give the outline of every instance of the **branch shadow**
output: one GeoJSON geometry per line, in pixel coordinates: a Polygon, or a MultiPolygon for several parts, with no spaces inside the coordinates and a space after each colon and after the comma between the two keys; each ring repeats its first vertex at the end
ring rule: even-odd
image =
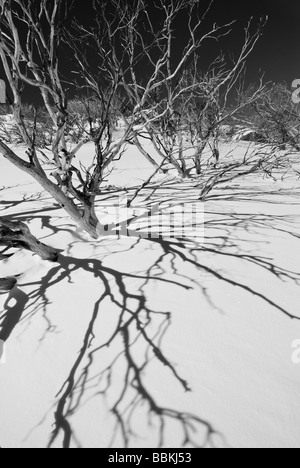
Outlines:
{"type": "MultiPolygon", "coordinates": [[[[95,259],[81,259],[61,255],[57,266],[42,281],[42,288],[44,292],[54,284],[67,278],[71,282],[73,273],[81,269],[98,278],[105,290],[94,305],[89,325],[84,334],[82,346],[71,370],[57,397],[54,429],[49,442],[49,447],[53,446],[61,434],[63,435],[63,448],[70,448],[74,442],[79,444],[71,421],[73,416],[83,405],[87,404],[85,397],[92,391],[90,399],[100,396],[109,401],[111,396],[116,390],[116,374],[120,373],[119,364],[123,362],[122,383],[117,389],[119,395],[109,407],[115,418],[115,427],[110,446],[114,445],[117,435],[121,435],[124,447],[129,447],[136,436],[135,419],[143,406],[147,406],[149,425],[158,427],[158,448],[164,447],[166,428],[171,420],[180,425],[183,447],[226,446],[226,439],[212,424],[197,415],[163,406],[153,396],[146,377],[147,371],[153,360],[157,360],[165,371],[170,372],[186,393],[191,391],[189,384],[178,372],[171,360],[163,353],[163,340],[172,325],[172,312],[149,309],[145,292],[146,285],[153,280],[172,284],[179,288],[190,289],[198,286],[209,304],[220,312],[206,288],[200,282],[193,280],[186,285],[188,279],[176,268],[176,261],[179,259],[222,282],[239,289],[259,299],[290,319],[300,320],[298,316],[291,313],[271,298],[250,286],[234,279],[199,261],[199,254],[204,253],[233,257],[240,259],[247,263],[255,264],[260,270],[265,271],[283,281],[290,280],[300,285],[300,273],[289,271],[262,257],[238,252],[234,254],[212,246],[203,246],[195,245],[187,250],[186,239],[170,240],[160,238],[148,241],[159,245],[163,252],[145,274],[128,274],[105,266],[102,261],[95,259]],[[96,342],[95,327],[107,298],[119,308],[118,322],[109,340],[97,347],[96,342]],[[109,365],[95,373],[95,367],[100,355],[107,349],[116,349],[115,353],[109,365]],[[127,289],[126,282],[128,278],[140,279],[142,284],[136,293],[132,293],[127,289]],[[166,259],[172,265],[174,281],[164,279],[166,259]],[[135,355],[143,348],[142,360],[140,351],[138,360],[135,355]],[[121,293],[120,297],[114,294],[114,289],[121,293]],[[110,284],[113,279],[114,287],[110,284]]],[[[241,219],[241,225],[246,221],[241,219]]]]}
{"type": "Polygon", "coordinates": [[[150,363],[155,359],[172,374],[185,392],[191,391],[188,383],[178,373],[171,361],[162,351],[162,341],[172,323],[170,312],[150,310],[143,289],[152,279],[188,290],[192,288],[179,282],[165,279],[152,275],[150,270],[144,275],[123,273],[105,266],[102,261],[95,259],[81,259],[60,255],[58,263],[42,280],[40,284],[34,283],[30,284],[37,286],[36,293],[47,305],[46,291],[51,287],[66,279],[72,282],[72,274],[81,269],[97,278],[104,290],[94,306],[89,325],[83,336],[83,344],[66,380],[57,396],[58,400],[55,411],[55,426],[49,442],[49,447],[53,446],[59,436],[63,433],[63,448],[69,448],[77,439],[70,420],[83,403],[87,391],[94,387],[96,394],[107,398],[109,394],[115,392],[113,378],[117,364],[122,358],[125,363],[118,397],[110,409],[115,417],[116,423],[113,440],[120,432],[125,447],[129,446],[134,430],[133,418],[141,406],[147,405],[150,420],[156,418],[160,427],[158,444],[161,448],[164,444],[164,432],[168,420],[173,420],[180,424],[183,437],[182,444],[200,447],[214,444],[215,436],[223,437],[207,422],[195,414],[181,412],[174,409],[161,406],[152,395],[146,382],[145,375],[150,363]],[[96,338],[94,328],[107,299],[116,305],[119,311],[116,327],[109,340],[90,351],[96,338]],[[106,349],[114,347],[115,343],[119,345],[117,354],[112,357],[110,365],[93,376],[95,356],[106,349]],[[141,280],[142,284],[137,293],[130,293],[125,282],[129,279],[141,280]],[[144,353],[142,364],[137,362],[135,355],[135,348],[138,342],[144,353]],[[107,384],[103,390],[99,390],[105,380],[107,384]]]}
{"type": "MultiPolygon", "coordinates": [[[[260,272],[264,272],[280,281],[290,281],[300,286],[300,274],[277,264],[275,260],[243,250],[240,232],[248,233],[255,229],[268,227],[296,239],[300,238],[293,230],[294,218],[278,215],[268,215],[246,212],[236,214],[222,210],[213,210],[208,213],[212,219],[205,220],[207,234],[205,243],[199,245],[195,240],[186,238],[168,239],[158,235],[142,241],[139,230],[132,229],[130,234],[134,242],[128,251],[133,250],[141,241],[158,248],[159,254],[148,269],[138,273],[130,273],[106,266],[104,259],[92,258],[77,258],[70,255],[71,244],[67,253],[59,256],[58,262],[38,281],[21,285],[32,289],[31,293],[21,299],[15,315],[4,327],[4,337],[9,335],[23,315],[23,320],[33,320],[41,311],[47,323],[46,333],[55,331],[55,327],[46,315],[49,303],[48,293],[51,288],[65,281],[72,283],[75,272],[84,271],[99,283],[99,296],[90,311],[89,325],[82,332],[82,345],[56,397],[53,431],[49,437],[48,448],[53,447],[62,439],[62,447],[81,446],[72,419],[90,400],[101,397],[109,405],[115,424],[110,443],[111,447],[121,438],[124,447],[129,447],[138,436],[137,418],[144,413],[149,425],[156,430],[158,448],[165,447],[167,429],[171,423],[180,429],[181,445],[187,447],[227,446],[226,439],[211,423],[199,415],[162,404],[155,395],[147,377],[148,371],[154,362],[161,367],[161,372],[170,374],[175,385],[180,385],[183,393],[192,391],[190,385],[177,369],[171,358],[164,351],[164,340],[172,325],[172,312],[163,309],[163,305],[157,309],[151,308],[147,296],[147,286],[154,281],[188,291],[197,288],[205,298],[209,305],[219,312],[224,312],[214,302],[214,298],[202,282],[200,273],[208,275],[221,284],[226,284],[259,299],[268,307],[290,319],[300,320],[298,316],[256,287],[219,270],[212,260],[208,266],[203,260],[203,255],[210,255],[212,259],[223,257],[241,260],[245,266],[254,265],[260,272]],[[108,302],[115,306],[118,311],[115,318],[116,324],[108,339],[100,343],[97,338],[97,328],[101,323],[101,315],[108,302]],[[195,268],[199,273],[199,279],[187,277],[180,269],[178,261],[195,268]],[[134,291],[128,286],[129,281],[139,282],[139,286],[134,291]],[[166,275],[168,265],[173,275],[166,275]],[[106,353],[108,349],[111,353],[107,363],[106,353]],[[210,230],[215,232],[210,236],[210,230]]],[[[195,199],[196,190],[189,181],[181,190],[174,184],[162,188],[158,186],[154,195],[144,191],[143,200],[150,207],[158,201],[167,203],[177,198],[191,204],[195,199]]],[[[127,232],[133,219],[125,220],[127,232]]],[[[232,194],[225,193],[226,202],[231,201],[232,194]]],[[[216,202],[214,194],[209,201],[216,202]]],[[[111,249],[107,255],[113,255],[111,249]]]]}
{"type": "Polygon", "coordinates": [[[29,299],[27,295],[20,289],[17,286],[11,290],[8,296],[4,305],[4,310],[0,317],[0,338],[4,343],[8,340],[20,321],[28,303],[29,299]]]}

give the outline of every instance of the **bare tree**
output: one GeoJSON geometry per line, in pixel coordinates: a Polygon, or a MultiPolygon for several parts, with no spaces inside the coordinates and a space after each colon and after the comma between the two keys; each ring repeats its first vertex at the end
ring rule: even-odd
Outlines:
{"type": "MultiPolygon", "coordinates": [[[[245,29],[245,37],[237,57],[233,58],[231,64],[222,56],[217,58],[212,64],[208,72],[201,76],[201,63],[200,48],[209,40],[218,40],[231,33],[234,22],[219,26],[215,24],[205,30],[205,21],[211,5],[206,11],[201,9],[202,1],[167,1],[160,0],[155,4],[160,13],[162,21],[159,26],[149,13],[144,17],[145,1],[139,1],[135,7],[135,14],[129,22],[124,12],[121,36],[124,47],[122,58],[128,66],[129,70],[122,74],[123,85],[132,106],[134,116],[140,118],[142,128],[137,133],[140,138],[150,138],[154,148],[159,156],[174,166],[180,175],[185,176],[190,173],[185,160],[184,135],[186,128],[186,109],[196,104],[196,121],[194,127],[197,137],[197,148],[195,157],[196,169],[200,174],[201,157],[206,144],[212,139],[212,149],[215,159],[219,160],[218,135],[221,125],[239,109],[256,100],[266,89],[261,79],[258,89],[245,101],[239,100],[234,108],[229,109],[229,102],[245,71],[247,60],[262,35],[266,20],[262,18],[255,27],[250,20],[245,29]],[[185,38],[180,46],[176,41],[175,24],[179,17],[181,21],[181,37],[185,38]],[[141,18],[143,19],[142,30],[147,29],[150,39],[146,42],[140,26],[141,18]],[[149,72],[146,78],[139,72],[142,64],[149,72]],[[175,49],[181,47],[181,54],[175,49]],[[197,108],[200,98],[201,108],[197,108]]],[[[120,67],[120,62],[116,61],[115,65],[120,67]]],[[[121,1],[115,4],[120,7],[121,1]]]]}
{"type": "Polygon", "coordinates": [[[28,148],[27,155],[29,160],[22,159],[0,139],[0,149],[4,157],[20,169],[28,173],[38,181],[83,229],[90,233],[93,237],[97,237],[97,231],[98,221],[94,211],[94,195],[90,194],[86,186],[79,190],[73,177],[76,172],[71,163],[76,151],[67,152],[65,140],[65,131],[68,114],[67,109],[67,101],[61,76],[59,64],[59,52],[63,31],[63,21],[67,15],[68,2],[61,0],[39,0],[35,1],[15,0],[1,0],[0,37],[0,54],[8,82],[14,97],[13,106],[15,120],[23,139],[28,148]],[[52,147],[52,152],[56,170],[52,172],[56,181],[51,180],[43,168],[36,146],[36,131],[30,132],[22,115],[22,92],[25,85],[29,86],[40,94],[55,127],[55,135],[52,147]]]}
{"type": "Polygon", "coordinates": [[[222,127],[233,119],[235,115],[259,100],[267,93],[268,84],[263,82],[263,76],[255,88],[248,88],[248,92],[244,93],[247,60],[262,35],[265,21],[261,20],[253,34],[251,32],[251,21],[245,29],[245,39],[237,58],[230,63],[223,55],[218,56],[205,73],[201,72],[197,60],[187,69],[181,78],[180,87],[183,91],[177,106],[182,118],[183,126],[187,134],[191,146],[196,148],[194,161],[197,174],[201,174],[201,168],[203,152],[209,146],[214,160],[217,164],[220,158],[219,143],[222,127]],[[191,90],[186,93],[186,89],[191,90]]]}
{"type": "MultiPolygon", "coordinates": [[[[36,1],[14,0],[1,0],[0,43],[0,55],[14,99],[13,106],[15,121],[24,142],[28,148],[27,154],[28,160],[22,159],[6,145],[4,141],[0,139],[0,149],[4,156],[20,169],[30,174],[41,184],[81,227],[95,238],[99,236],[99,224],[95,211],[95,202],[106,168],[123,153],[125,143],[131,140],[134,123],[133,118],[128,124],[122,137],[117,139],[113,137],[112,113],[116,104],[116,97],[123,79],[119,70],[111,69],[109,33],[114,26],[116,34],[122,27],[122,19],[115,14],[112,19],[104,9],[100,15],[107,28],[95,40],[103,45],[103,53],[99,55],[100,63],[98,70],[91,72],[87,65],[87,60],[76,42],[69,43],[69,49],[65,40],[70,38],[70,34],[63,26],[67,16],[68,3],[61,0],[40,0],[36,1]],[[89,107],[89,124],[82,141],[73,149],[68,151],[66,143],[66,134],[73,115],[69,115],[64,81],[61,74],[60,59],[62,50],[68,50],[72,53],[76,63],[79,81],[83,79],[83,84],[90,96],[98,112],[96,124],[91,118],[91,110],[89,107]],[[41,159],[46,155],[37,149],[37,117],[34,118],[34,125],[32,129],[22,114],[22,93],[25,86],[29,86],[41,95],[46,109],[53,122],[55,132],[51,150],[53,158],[51,174],[45,172],[41,159]],[[95,154],[91,167],[78,169],[73,164],[73,158],[85,140],[92,140],[95,145],[95,154]]],[[[85,51],[94,45],[88,39],[94,35],[93,27],[87,31],[81,26],[81,33],[86,34],[85,51]]],[[[131,22],[129,11],[125,21],[131,22]]],[[[135,11],[130,13],[135,17],[135,11]]]]}
{"type": "Polygon", "coordinates": [[[273,178],[275,181],[274,170],[289,168],[288,155],[279,153],[277,147],[267,144],[263,144],[253,148],[250,144],[242,159],[236,161],[229,164],[221,165],[216,169],[206,172],[205,177],[202,177],[201,181],[198,185],[200,192],[199,199],[204,201],[213,190],[223,184],[227,184],[237,179],[245,177],[254,174],[260,174],[266,177],[273,178]]]}
{"type": "Polygon", "coordinates": [[[297,151],[300,151],[300,116],[296,104],[292,103],[291,93],[287,86],[281,83],[275,84],[272,83],[268,88],[268,92],[265,93],[249,107],[247,107],[245,112],[252,125],[252,127],[268,141],[273,144],[283,148],[289,145],[297,151]]]}
{"type": "Polygon", "coordinates": [[[180,127],[180,116],[176,113],[175,104],[181,95],[192,91],[196,84],[188,85],[183,89],[177,85],[186,67],[205,42],[211,39],[218,39],[229,33],[232,23],[221,26],[213,24],[205,33],[202,28],[210,7],[203,11],[200,0],[158,0],[151,9],[145,0],[135,0],[131,3],[120,0],[103,1],[93,0],[93,11],[94,23],[92,28],[87,29],[81,24],[74,25],[74,32],[69,41],[75,51],[76,58],[75,65],[80,64],[80,77],[82,81],[107,110],[110,106],[112,97],[118,96],[121,110],[126,128],[126,135],[152,164],[159,168],[158,164],[147,152],[143,144],[144,139],[150,140],[159,158],[168,162],[182,175],[186,173],[185,163],[182,157],[182,145],[180,127]],[[181,54],[177,50],[178,44],[174,32],[179,18],[181,18],[181,37],[187,37],[180,46],[181,54]],[[94,53],[92,58],[85,54],[86,43],[93,47],[94,53]],[[99,71],[99,76],[94,75],[96,66],[99,71]],[[105,89],[107,98],[102,93],[105,89]]]}
{"type": "MultiPolygon", "coordinates": [[[[188,96],[189,100],[204,92],[205,106],[202,115],[207,119],[212,110],[218,115],[209,126],[209,130],[202,140],[207,140],[225,120],[219,111],[226,107],[229,92],[233,89],[248,57],[261,35],[261,27],[251,35],[249,25],[246,29],[245,42],[238,57],[230,69],[222,68],[216,80],[208,76],[200,88],[195,73],[192,80],[183,80],[184,73],[191,62],[197,62],[199,48],[208,40],[217,39],[230,33],[233,22],[222,26],[214,24],[205,30],[204,22],[210,9],[201,10],[201,0],[158,0],[151,9],[145,0],[135,0],[131,3],[120,0],[92,0],[93,17],[89,27],[74,21],[72,25],[66,22],[69,2],[62,0],[0,0],[1,11],[0,26],[0,55],[14,99],[13,104],[15,121],[23,140],[28,148],[26,160],[20,157],[0,139],[0,149],[4,156],[20,169],[30,174],[41,184],[81,227],[94,237],[98,237],[100,227],[95,211],[95,202],[107,169],[113,161],[121,156],[128,142],[135,144],[142,154],[160,171],[164,167],[152,157],[143,145],[143,139],[150,140],[160,160],[172,165],[180,175],[188,175],[184,153],[182,117],[177,108],[181,98],[188,96]],[[54,133],[51,150],[53,159],[51,173],[45,171],[37,144],[38,120],[36,111],[33,118],[33,125],[29,125],[22,113],[22,99],[24,86],[29,86],[41,96],[45,107],[53,123],[54,133]],[[88,125],[84,125],[76,147],[68,150],[66,136],[74,123],[74,109],[68,105],[64,82],[61,73],[61,51],[67,51],[71,58],[74,80],[87,98],[83,101],[87,115],[88,125]],[[75,167],[73,159],[79,149],[86,140],[94,141],[95,152],[91,167],[75,167]],[[174,33],[178,19],[182,19],[185,40],[180,54],[174,52],[178,44],[174,33]],[[122,117],[125,130],[115,138],[114,131],[114,118],[122,117]],[[219,98],[223,91],[222,104],[219,98]]],[[[198,147],[196,158],[198,168],[201,155],[198,147]]]]}
{"type": "Polygon", "coordinates": [[[127,50],[130,64],[131,82],[125,87],[129,97],[133,103],[135,111],[140,113],[147,134],[150,138],[157,153],[162,159],[167,158],[168,162],[173,165],[181,176],[187,176],[187,169],[184,154],[181,113],[177,109],[177,103],[183,95],[191,95],[198,86],[197,82],[182,83],[182,77],[190,62],[197,58],[200,49],[208,40],[218,40],[229,33],[233,22],[220,26],[213,24],[205,30],[204,23],[210,10],[211,4],[203,11],[201,1],[166,1],[160,0],[156,4],[162,15],[162,23],[157,27],[156,23],[148,16],[148,28],[152,35],[153,41],[150,47],[145,47],[143,43],[143,36],[138,34],[134,29],[128,28],[125,35],[128,46],[127,50]],[[139,39],[145,52],[150,74],[144,83],[139,77],[135,58],[138,50],[139,39]],[[175,26],[177,19],[181,19],[181,37],[185,38],[182,44],[176,41],[175,26]],[[178,46],[181,50],[181,54],[177,51],[178,46]]]}

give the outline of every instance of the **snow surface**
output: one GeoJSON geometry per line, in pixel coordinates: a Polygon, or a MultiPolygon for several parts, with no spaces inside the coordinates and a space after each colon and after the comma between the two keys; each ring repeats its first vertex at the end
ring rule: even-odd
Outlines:
{"type": "MultiPolygon", "coordinates": [[[[90,242],[30,177],[17,170],[1,157],[0,164],[0,203],[1,215],[27,222],[35,236],[62,252],[58,263],[47,263],[29,252],[19,251],[7,261],[0,262],[0,277],[18,274],[18,286],[9,294],[0,295],[1,340],[6,341],[6,364],[0,365],[0,447],[7,448],[82,447],[152,447],[211,446],[245,448],[298,448],[300,444],[300,366],[292,363],[293,341],[300,339],[299,302],[300,185],[295,173],[278,174],[278,181],[255,176],[236,181],[211,193],[205,205],[205,240],[141,239],[137,237],[111,236],[90,242]]],[[[137,185],[154,171],[130,146],[124,159],[117,164],[107,183],[116,186],[137,185]]],[[[158,187],[152,198],[156,203],[161,200],[190,203],[198,194],[191,181],[159,183],[158,187]]],[[[119,195],[117,191],[112,199],[105,193],[98,205],[117,203],[119,195]]],[[[240,157],[245,148],[240,142],[230,157],[240,157]]],[[[90,146],[85,146],[79,158],[89,158],[90,146]]]]}

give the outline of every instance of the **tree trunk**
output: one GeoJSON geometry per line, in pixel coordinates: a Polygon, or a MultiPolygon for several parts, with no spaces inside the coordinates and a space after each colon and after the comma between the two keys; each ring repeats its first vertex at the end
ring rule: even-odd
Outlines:
{"type": "Polygon", "coordinates": [[[96,239],[100,237],[101,233],[101,225],[95,211],[95,201],[96,197],[92,196],[90,200],[84,204],[84,214],[82,220],[82,225],[85,231],[89,233],[92,237],[96,239]]]}
{"type": "Polygon", "coordinates": [[[6,145],[0,140],[0,150],[5,158],[7,159],[18,168],[32,176],[57,202],[69,215],[76,223],[79,226],[94,238],[98,238],[94,224],[90,224],[88,217],[84,215],[84,210],[76,205],[61,189],[61,188],[48,179],[46,174],[42,169],[38,169],[28,162],[25,161],[19,157],[6,145]]]}
{"type": "Polygon", "coordinates": [[[174,166],[178,173],[179,177],[184,177],[185,175],[182,168],[179,163],[176,159],[171,153],[169,154],[165,154],[160,150],[159,145],[156,140],[155,136],[152,130],[148,128],[147,129],[147,130],[150,136],[153,145],[156,151],[162,158],[164,160],[165,160],[167,156],[167,161],[173,166],[174,166]]]}
{"type": "Polygon", "coordinates": [[[201,175],[202,171],[202,167],[201,165],[203,154],[208,142],[208,137],[204,137],[204,139],[199,141],[196,149],[196,153],[194,158],[195,162],[196,170],[197,175],[201,175]]]}
{"type": "Polygon", "coordinates": [[[201,165],[201,161],[204,148],[203,143],[202,143],[197,146],[197,147],[194,159],[196,169],[196,173],[197,175],[201,175],[202,171],[201,165]]]}
{"type": "Polygon", "coordinates": [[[217,135],[213,140],[213,156],[215,159],[215,164],[216,166],[219,162],[220,160],[220,156],[219,143],[217,135]]]}
{"type": "Polygon", "coordinates": [[[182,169],[183,172],[186,177],[188,176],[186,161],[184,157],[184,151],[183,138],[181,130],[180,129],[177,133],[178,138],[179,150],[179,160],[181,161],[182,169]]]}
{"type": "MultiPolygon", "coordinates": [[[[158,163],[152,158],[148,152],[144,149],[142,145],[138,139],[138,137],[135,137],[134,142],[136,146],[140,152],[154,167],[158,168],[160,167],[158,163]]],[[[158,171],[164,174],[168,172],[162,168],[158,171]]]]}
{"type": "Polygon", "coordinates": [[[195,159],[196,173],[197,175],[201,175],[202,171],[201,164],[201,158],[197,152],[195,159]]]}

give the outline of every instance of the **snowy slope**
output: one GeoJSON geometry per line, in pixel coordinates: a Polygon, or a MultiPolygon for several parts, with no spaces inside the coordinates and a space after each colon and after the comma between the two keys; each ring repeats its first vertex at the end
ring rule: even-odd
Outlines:
{"type": "MultiPolygon", "coordinates": [[[[51,199],[29,178],[0,158],[0,186],[8,187],[0,192],[0,213],[27,222],[36,237],[63,251],[57,264],[44,262],[28,252],[17,252],[10,260],[0,263],[0,276],[19,274],[18,285],[9,296],[0,294],[1,326],[0,339],[6,340],[6,364],[0,365],[0,446],[5,448],[54,447],[120,447],[126,444],[131,447],[179,447],[183,445],[230,447],[300,447],[300,419],[299,404],[300,366],[292,362],[292,342],[300,338],[299,283],[300,203],[298,178],[290,173],[280,182],[253,176],[213,192],[206,204],[205,242],[198,242],[109,236],[92,243],[77,230],[62,210],[52,205],[51,199]]],[[[135,184],[151,175],[151,166],[129,147],[126,161],[117,166],[107,183],[116,185],[135,184]]],[[[190,202],[198,194],[189,181],[165,184],[155,192],[155,200],[167,199],[190,202]]],[[[242,145],[236,148],[236,158],[243,149],[242,145]]]]}

